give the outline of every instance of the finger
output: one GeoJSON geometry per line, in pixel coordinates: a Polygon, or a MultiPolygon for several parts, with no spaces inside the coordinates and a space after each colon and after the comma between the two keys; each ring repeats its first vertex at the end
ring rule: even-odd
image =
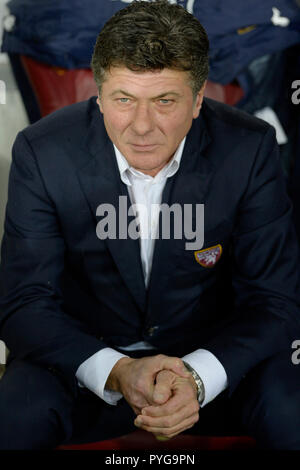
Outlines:
{"type": "MultiPolygon", "coordinates": [[[[174,432],[174,433],[167,436],[162,436],[160,435],[158,440],[162,440],[165,441],[169,440],[182,433],[188,429],[192,428],[193,427],[195,423],[188,425],[182,429],[178,431],[174,432]]],[[[154,435],[157,439],[157,435],[154,434],[154,435]]]]}
{"type": "Polygon", "coordinates": [[[161,416],[157,417],[142,415],[137,416],[136,421],[137,425],[142,425],[159,428],[171,428],[177,425],[187,419],[199,413],[199,404],[196,402],[183,407],[177,412],[170,415],[161,416]]]}
{"type": "Polygon", "coordinates": [[[172,370],[175,375],[181,377],[187,378],[190,374],[185,367],[181,359],[174,357],[169,357],[162,354],[149,358],[147,366],[147,370],[143,378],[143,384],[139,388],[143,393],[146,400],[150,403],[163,403],[167,400],[170,393],[165,390],[163,396],[156,396],[156,399],[152,398],[155,390],[155,382],[159,374],[165,371],[166,372],[172,370]]]}
{"type": "Polygon", "coordinates": [[[124,396],[124,397],[131,407],[139,410],[139,413],[145,407],[149,406],[154,402],[146,401],[144,398],[144,397],[135,392],[130,394],[124,396]]]}
{"type": "Polygon", "coordinates": [[[172,395],[173,374],[168,371],[162,371],[157,375],[156,382],[156,383],[154,387],[153,395],[153,399],[154,403],[161,404],[165,403],[172,395]]]}
{"type": "Polygon", "coordinates": [[[141,409],[133,405],[131,405],[131,407],[136,415],[137,416],[141,414],[141,409]]]}
{"type": "Polygon", "coordinates": [[[164,369],[171,370],[181,377],[185,377],[185,378],[189,377],[190,373],[189,372],[186,368],[183,362],[180,358],[175,357],[171,357],[160,354],[160,355],[156,356],[157,362],[158,362],[157,367],[158,367],[157,372],[164,369]]]}
{"type": "Polygon", "coordinates": [[[165,440],[169,439],[186,430],[193,427],[195,425],[199,418],[198,416],[193,416],[189,418],[188,418],[181,423],[171,428],[157,428],[153,426],[152,427],[144,426],[143,425],[142,429],[148,432],[151,432],[155,437],[158,436],[160,440],[164,439],[165,440]]]}
{"type": "Polygon", "coordinates": [[[152,433],[153,434],[158,436],[162,436],[170,438],[173,437],[178,434],[189,428],[193,427],[196,422],[198,421],[199,417],[198,413],[197,413],[184,420],[178,424],[174,426],[170,427],[163,427],[149,426],[145,424],[139,426],[140,428],[152,433]]]}
{"type": "Polygon", "coordinates": [[[183,406],[195,403],[199,406],[197,401],[194,396],[192,389],[188,385],[173,391],[173,395],[169,399],[167,402],[161,405],[153,405],[147,406],[142,408],[142,414],[148,416],[152,416],[157,417],[175,414],[175,413],[179,411],[183,406]]]}

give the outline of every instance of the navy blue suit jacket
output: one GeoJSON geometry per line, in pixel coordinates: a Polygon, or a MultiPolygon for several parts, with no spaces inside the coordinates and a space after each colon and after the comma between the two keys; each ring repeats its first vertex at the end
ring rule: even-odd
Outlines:
{"type": "Polygon", "coordinates": [[[0,334],[14,357],[27,359],[56,371],[76,391],[75,372],[81,363],[101,348],[126,345],[142,340],[150,342],[159,352],[179,356],[200,348],[207,348],[221,361],[228,375],[230,394],[245,374],[261,361],[282,349],[291,347],[291,342],[299,336],[299,310],[297,304],[298,247],[291,219],[291,206],[286,194],[284,178],[280,166],[274,129],[264,122],[222,104],[205,99],[198,119],[194,120],[187,137],[180,167],[177,173],[166,181],[162,203],[205,204],[205,239],[203,249],[220,244],[223,250],[220,260],[210,269],[197,264],[193,251],[185,251],[186,240],[156,240],[149,288],[145,290],[138,240],[100,240],[96,235],[98,204],[109,203],[118,208],[118,197],[129,195],[120,178],[112,144],[108,137],[96,101],[92,99],[60,110],[20,132],[14,144],[1,262],[0,334]]]}

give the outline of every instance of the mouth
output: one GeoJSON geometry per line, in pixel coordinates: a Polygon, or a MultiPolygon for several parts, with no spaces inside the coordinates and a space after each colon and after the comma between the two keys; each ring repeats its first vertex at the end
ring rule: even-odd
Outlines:
{"type": "Polygon", "coordinates": [[[141,145],[137,144],[129,144],[137,151],[141,151],[145,152],[154,150],[158,145],[158,144],[141,145]]]}

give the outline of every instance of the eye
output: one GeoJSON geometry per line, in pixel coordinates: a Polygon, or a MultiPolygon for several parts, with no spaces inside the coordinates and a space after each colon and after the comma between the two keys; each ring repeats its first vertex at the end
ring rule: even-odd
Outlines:
{"type": "Polygon", "coordinates": [[[164,104],[169,104],[173,101],[169,99],[160,99],[160,101],[159,99],[160,103],[166,105],[164,104]]]}
{"type": "Polygon", "coordinates": [[[120,97],[122,98],[119,98],[116,100],[120,103],[127,103],[131,100],[129,98],[125,97],[120,97]]]}

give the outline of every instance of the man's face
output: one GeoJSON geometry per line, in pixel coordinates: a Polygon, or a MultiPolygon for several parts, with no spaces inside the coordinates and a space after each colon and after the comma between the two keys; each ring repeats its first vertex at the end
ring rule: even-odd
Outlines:
{"type": "Polygon", "coordinates": [[[187,72],[168,69],[150,72],[134,72],[124,67],[113,67],[106,74],[106,78],[102,85],[101,96],[98,100],[100,110],[103,114],[105,127],[111,140],[125,157],[130,165],[138,170],[150,175],[155,176],[173,156],[180,142],[188,132],[191,126],[193,118],[198,118],[203,98],[204,85],[194,101],[192,90],[189,84],[189,77],[187,72]]]}

